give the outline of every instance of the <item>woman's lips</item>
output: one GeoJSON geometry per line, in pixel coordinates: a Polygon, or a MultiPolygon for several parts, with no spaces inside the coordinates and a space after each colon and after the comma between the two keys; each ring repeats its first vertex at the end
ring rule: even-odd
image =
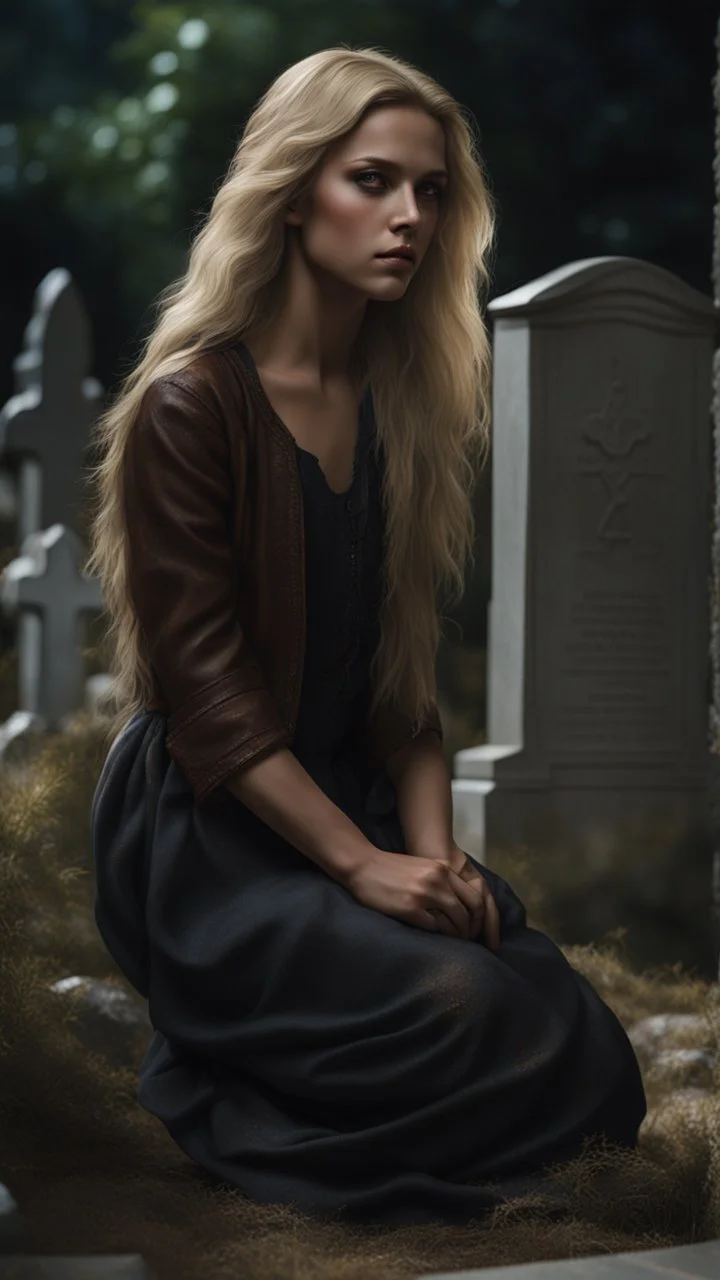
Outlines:
{"type": "Polygon", "coordinates": [[[401,267],[410,269],[414,265],[413,261],[410,257],[402,255],[376,255],[377,260],[386,263],[394,268],[401,267]]]}

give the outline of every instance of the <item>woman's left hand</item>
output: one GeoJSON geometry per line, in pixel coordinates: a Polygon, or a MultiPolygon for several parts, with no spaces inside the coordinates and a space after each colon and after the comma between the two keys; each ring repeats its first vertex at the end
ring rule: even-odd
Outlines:
{"type": "Polygon", "coordinates": [[[407,850],[412,854],[428,858],[433,858],[450,863],[452,869],[480,895],[480,903],[473,912],[470,933],[471,940],[476,938],[482,930],[486,944],[491,950],[498,950],[500,943],[500,923],[498,909],[486,879],[481,874],[465,852],[454,843],[447,848],[415,850],[407,850]]]}

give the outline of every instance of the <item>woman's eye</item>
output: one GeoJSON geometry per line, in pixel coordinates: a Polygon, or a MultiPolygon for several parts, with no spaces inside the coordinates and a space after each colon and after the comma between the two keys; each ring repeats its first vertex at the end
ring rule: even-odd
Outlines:
{"type": "MultiPolygon", "coordinates": [[[[384,176],[377,171],[366,171],[355,176],[355,181],[363,183],[368,182],[375,178],[379,178],[383,182],[385,181],[384,176]]],[[[439,198],[441,194],[442,188],[436,183],[429,182],[421,185],[427,188],[432,188],[431,194],[432,198],[439,198]]],[[[377,188],[370,188],[376,191],[377,188]]]]}
{"type": "Polygon", "coordinates": [[[382,175],[379,174],[378,171],[368,171],[356,175],[356,180],[363,182],[368,181],[374,178],[380,177],[382,180],[382,175]]]}

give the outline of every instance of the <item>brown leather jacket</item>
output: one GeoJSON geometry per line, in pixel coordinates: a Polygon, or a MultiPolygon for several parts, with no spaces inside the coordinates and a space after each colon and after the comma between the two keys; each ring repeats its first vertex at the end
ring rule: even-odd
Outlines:
{"type": "MultiPolygon", "coordinates": [[[[254,369],[245,367],[235,342],[201,354],[186,370],[155,380],[146,392],[128,439],[124,459],[124,500],[129,542],[128,588],[153,676],[153,698],[145,706],[168,714],[166,748],[187,779],[198,803],[231,775],[293,741],[303,674],[305,623],[303,494],[293,435],[271,408],[254,369]]],[[[381,765],[412,737],[412,721],[387,704],[365,722],[363,732],[370,762],[381,765]]],[[[443,735],[436,704],[421,725],[443,735]]]]}

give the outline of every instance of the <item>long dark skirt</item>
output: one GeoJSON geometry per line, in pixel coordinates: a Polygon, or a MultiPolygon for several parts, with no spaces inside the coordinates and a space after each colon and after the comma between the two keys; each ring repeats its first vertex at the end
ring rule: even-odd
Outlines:
{"type": "MultiPolygon", "coordinates": [[[[223,786],[198,806],[183,775],[165,749],[166,719],[160,712],[142,712],[113,744],[96,791],[92,815],[98,929],[122,972],[147,999],[155,1033],[140,1069],[139,1102],[161,1120],[179,1147],[207,1173],[263,1202],[293,1203],[306,1212],[374,1222],[469,1221],[508,1196],[545,1188],[543,1166],[578,1154],[587,1135],[601,1134],[626,1147],[634,1146],[647,1107],[637,1059],[618,1019],[548,937],[527,926],[525,908],[504,878],[478,863],[494,894],[501,920],[501,949],[422,930],[357,903],[353,895],[259,820],[223,786]]],[[[383,770],[372,779],[351,758],[304,761],[316,780],[378,847],[404,852],[392,785],[383,770]]]]}

